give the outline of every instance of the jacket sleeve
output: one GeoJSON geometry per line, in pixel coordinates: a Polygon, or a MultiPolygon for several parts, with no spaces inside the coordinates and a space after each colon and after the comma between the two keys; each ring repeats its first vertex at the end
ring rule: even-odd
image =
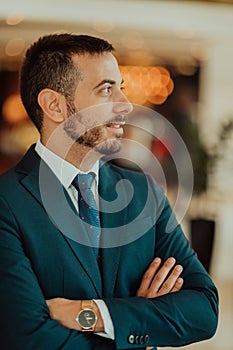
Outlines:
{"type": "Polygon", "coordinates": [[[115,349],[114,344],[110,341],[101,338],[95,335],[89,335],[62,327],[55,321],[50,319],[49,312],[41,289],[30,262],[26,255],[24,247],[20,237],[20,230],[12,212],[8,206],[5,200],[0,197],[0,311],[0,340],[1,348],[5,350],[42,350],[46,349],[55,350],[61,349],[66,350],[115,349]]]}
{"type": "Polygon", "coordinates": [[[106,303],[113,321],[115,333],[116,349],[133,348],[138,348],[143,345],[137,344],[146,340],[148,346],[181,346],[207,339],[214,335],[217,326],[218,314],[218,298],[217,291],[212,281],[189,244],[176,220],[168,202],[164,199],[164,204],[160,215],[155,225],[156,245],[155,256],[159,256],[164,260],[171,256],[175,257],[177,262],[183,266],[184,270],[182,276],[184,280],[184,285],[181,291],[169,294],[152,299],[147,299],[143,297],[131,297],[124,299],[119,298],[105,299],[106,303]],[[167,229],[167,222],[171,218],[175,224],[171,233],[167,229]]]}

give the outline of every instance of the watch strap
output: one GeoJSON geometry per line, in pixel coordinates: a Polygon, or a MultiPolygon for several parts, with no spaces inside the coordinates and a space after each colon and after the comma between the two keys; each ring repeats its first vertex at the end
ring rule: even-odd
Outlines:
{"type": "Polygon", "coordinates": [[[81,309],[87,309],[85,308],[92,309],[93,309],[94,305],[94,301],[92,300],[82,300],[81,307],[81,309]]]}

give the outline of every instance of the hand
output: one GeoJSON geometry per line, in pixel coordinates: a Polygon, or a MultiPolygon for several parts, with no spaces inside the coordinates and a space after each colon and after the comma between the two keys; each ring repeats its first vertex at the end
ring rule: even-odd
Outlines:
{"type": "MultiPolygon", "coordinates": [[[[61,325],[65,327],[70,329],[74,329],[78,331],[82,331],[77,321],[75,320],[78,314],[81,309],[81,300],[71,300],[63,298],[53,298],[55,299],[46,300],[47,305],[49,309],[51,319],[58,321],[61,325]]],[[[93,307],[98,319],[95,328],[95,332],[104,332],[104,326],[102,318],[99,310],[96,304],[94,303],[93,302],[93,307]]]]}
{"type": "Polygon", "coordinates": [[[161,262],[161,259],[157,257],[152,262],[147,270],[144,275],[140,286],[137,292],[136,296],[142,296],[148,298],[154,298],[166,294],[179,291],[183,284],[183,280],[180,276],[183,270],[181,265],[175,265],[176,260],[172,257],[166,260],[162,267],[160,266],[161,262]]]}

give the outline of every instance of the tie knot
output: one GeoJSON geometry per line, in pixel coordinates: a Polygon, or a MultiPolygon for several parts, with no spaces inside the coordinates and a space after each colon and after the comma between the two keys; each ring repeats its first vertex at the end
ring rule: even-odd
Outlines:
{"type": "Polygon", "coordinates": [[[91,189],[91,186],[94,179],[95,175],[92,171],[91,173],[85,174],[78,174],[73,181],[73,185],[81,190],[91,189]]]}

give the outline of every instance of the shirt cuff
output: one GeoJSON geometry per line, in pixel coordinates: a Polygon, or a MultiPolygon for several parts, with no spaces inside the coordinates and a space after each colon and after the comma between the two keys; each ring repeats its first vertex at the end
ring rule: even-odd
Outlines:
{"type": "Polygon", "coordinates": [[[98,307],[102,318],[103,319],[104,327],[105,332],[96,332],[95,334],[99,335],[100,336],[114,340],[115,338],[113,323],[109,312],[107,307],[104,301],[102,300],[94,300],[98,307]]]}

